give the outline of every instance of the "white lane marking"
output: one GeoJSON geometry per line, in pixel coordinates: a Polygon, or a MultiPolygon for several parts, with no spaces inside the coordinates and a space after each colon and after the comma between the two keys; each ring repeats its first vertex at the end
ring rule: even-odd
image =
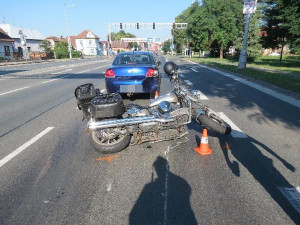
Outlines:
{"type": "Polygon", "coordinates": [[[168,146],[166,153],[165,151],[166,159],[166,168],[165,185],[165,190],[163,198],[164,196],[164,221],[163,225],[166,225],[167,223],[167,212],[168,208],[167,210],[168,198],[168,173],[169,169],[168,160],[168,155],[170,148],[170,146],[168,146]]]}
{"type": "Polygon", "coordinates": [[[200,100],[209,100],[207,96],[202,93],[202,92],[198,90],[200,93],[200,100]]]}
{"type": "Polygon", "coordinates": [[[193,84],[188,80],[184,80],[187,85],[192,86],[193,84]]]}
{"type": "Polygon", "coordinates": [[[199,72],[199,71],[193,68],[190,69],[193,70],[195,72],[199,72]]]}
{"type": "Polygon", "coordinates": [[[178,63],[181,61],[179,60],[175,61],[178,63]]]}
{"type": "Polygon", "coordinates": [[[223,112],[219,112],[220,116],[224,121],[230,125],[232,129],[231,134],[232,137],[237,138],[247,138],[248,136],[229,119],[223,112]]]}
{"type": "Polygon", "coordinates": [[[63,76],[59,78],[46,81],[42,82],[42,84],[48,83],[61,79],[69,77],[71,75],[65,75],[67,76],[63,76]]]}
{"type": "Polygon", "coordinates": [[[26,86],[28,87],[25,87],[17,89],[3,93],[0,94],[0,96],[14,92],[15,92],[25,89],[29,88],[31,86],[26,86]]]}
{"type": "Polygon", "coordinates": [[[291,204],[297,211],[299,214],[300,212],[300,187],[277,187],[281,192],[287,199],[291,204]]]}
{"type": "Polygon", "coordinates": [[[194,64],[198,64],[198,63],[188,60],[185,61],[187,61],[194,64]]]}
{"type": "Polygon", "coordinates": [[[169,61],[166,57],[166,62],[168,62],[169,61]]]}
{"type": "Polygon", "coordinates": [[[23,151],[42,137],[54,128],[55,127],[48,127],[43,131],[24,144],[8,155],[2,159],[0,161],[0,168],[12,159],[23,151]]]}
{"type": "Polygon", "coordinates": [[[180,77],[183,78],[186,76],[183,74],[179,74],[180,77]]]}
{"type": "Polygon", "coordinates": [[[300,100],[294,98],[280,93],[270,89],[262,86],[253,82],[247,80],[235,75],[225,72],[199,64],[199,66],[215,72],[230,78],[234,80],[244,84],[255,89],[260,91],[266,94],[276,98],[292,105],[298,108],[300,108],[300,100]]]}
{"type": "Polygon", "coordinates": [[[51,80],[50,80],[42,82],[42,84],[43,84],[55,81],[56,80],[58,79],[53,79],[51,80]]]}
{"type": "Polygon", "coordinates": [[[102,66],[94,68],[91,69],[78,72],[75,74],[79,74],[88,72],[102,68],[106,67],[109,65],[105,65],[103,66],[102,66]]]}

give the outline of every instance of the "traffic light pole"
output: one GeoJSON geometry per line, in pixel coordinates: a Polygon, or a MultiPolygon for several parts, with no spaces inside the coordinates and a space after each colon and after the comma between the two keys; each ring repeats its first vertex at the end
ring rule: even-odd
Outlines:
{"type": "Polygon", "coordinates": [[[247,58],[247,43],[249,27],[251,16],[250,12],[249,14],[245,14],[247,15],[246,18],[245,30],[244,33],[243,48],[240,53],[239,61],[238,65],[238,69],[244,69],[246,68],[247,58]]]}

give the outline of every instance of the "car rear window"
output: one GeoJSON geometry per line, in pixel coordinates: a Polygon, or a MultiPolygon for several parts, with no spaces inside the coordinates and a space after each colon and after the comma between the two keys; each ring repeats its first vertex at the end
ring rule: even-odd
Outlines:
{"type": "Polygon", "coordinates": [[[117,56],[113,63],[113,65],[118,65],[135,64],[153,64],[153,62],[150,55],[146,54],[122,54],[117,56]]]}

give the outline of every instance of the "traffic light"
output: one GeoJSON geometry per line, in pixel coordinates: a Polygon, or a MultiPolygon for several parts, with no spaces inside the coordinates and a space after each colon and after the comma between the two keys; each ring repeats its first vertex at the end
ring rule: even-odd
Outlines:
{"type": "Polygon", "coordinates": [[[153,23],[153,29],[155,29],[155,23],[153,23]]]}
{"type": "Polygon", "coordinates": [[[120,23],[120,29],[123,29],[122,23],[120,23]]]}
{"type": "Polygon", "coordinates": [[[137,29],[139,29],[139,23],[137,23],[137,29]]]}
{"type": "Polygon", "coordinates": [[[176,23],[174,21],[173,25],[173,29],[177,28],[176,27],[176,23]]]}

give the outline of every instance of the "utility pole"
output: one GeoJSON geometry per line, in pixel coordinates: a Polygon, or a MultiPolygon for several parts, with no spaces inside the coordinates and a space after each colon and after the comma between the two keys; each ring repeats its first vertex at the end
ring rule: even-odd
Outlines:
{"type": "Polygon", "coordinates": [[[251,16],[251,14],[247,14],[246,17],[246,21],[244,34],[243,47],[240,53],[239,60],[238,69],[244,69],[246,68],[247,58],[247,43],[249,27],[251,16]]]}
{"type": "Polygon", "coordinates": [[[67,34],[68,48],[69,54],[69,58],[72,59],[71,44],[70,35],[69,37],[68,22],[67,11],[66,6],[67,8],[67,3],[64,3],[64,8],[65,18],[66,28],[67,34]]]}
{"type": "Polygon", "coordinates": [[[246,14],[246,21],[244,34],[243,47],[240,53],[239,61],[238,65],[238,69],[244,69],[246,68],[247,60],[247,43],[249,27],[251,16],[251,15],[255,13],[257,4],[257,0],[244,0],[244,3],[243,14],[246,14]]]}

